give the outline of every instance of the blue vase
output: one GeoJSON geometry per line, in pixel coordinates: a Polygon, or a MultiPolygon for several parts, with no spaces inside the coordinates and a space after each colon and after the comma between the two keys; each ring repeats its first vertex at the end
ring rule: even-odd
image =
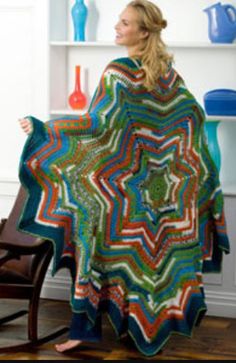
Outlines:
{"type": "Polygon", "coordinates": [[[76,1],[72,8],[71,12],[74,28],[74,41],[85,41],[85,28],[87,19],[88,11],[86,5],[84,4],[84,0],[76,0],[76,1]]]}
{"type": "Polygon", "coordinates": [[[217,132],[217,128],[220,122],[221,121],[215,120],[217,121],[209,121],[205,123],[205,128],[208,146],[209,151],[214,162],[218,170],[219,171],[220,171],[221,165],[221,157],[220,148],[218,143],[217,132]]]}

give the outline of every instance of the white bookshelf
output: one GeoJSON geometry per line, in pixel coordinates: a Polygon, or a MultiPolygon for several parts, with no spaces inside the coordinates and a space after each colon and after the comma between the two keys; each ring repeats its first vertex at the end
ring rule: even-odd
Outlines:
{"type": "Polygon", "coordinates": [[[86,47],[93,47],[97,48],[102,47],[117,47],[117,45],[113,42],[100,41],[98,42],[83,42],[65,41],[52,41],[51,43],[50,41],[50,46],[55,47],[86,47]]]}
{"type": "Polygon", "coordinates": [[[52,115],[59,116],[68,116],[66,115],[73,116],[78,116],[83,114],[87,112],[87,108],[86,108],[82,110],[76,110],[70,109],[66,108],[68,109],[60,109],[54,110],[56,109],[50,110],[50,114],[52,115]]]}
{"type": "Polygon", "coordinates": [[[224,122],[236,122],[236,115],[234,116],[217,115],[206,115],[206,121],[209,122],[219,121],[224,122]]]}
{"type": "MultiPolygon", "coordinates": [[[[184,41],[182,42],[180,41],[178,42],[171,41],[166,43],[169,48],[196,48],[211,49],[232,50],[232,49],[236,50],[236,43],[226,44],[220,43],[198,42],[188,42],[184,41]]],[[[67,47],[118,47],[115,42],[107,41],[87,41],[83,42],[67,41],[51,41],[49,46],[62,47],[60,46],[67,47]]]]}
{"type": "MultiPolygon", "coordinates": [[[[114,41],[105,40],[78,42],[73,42],[72,22],[70,11],[73,0],[49,0],[49,54],[50,72],[49,83],[49,118],[78,115],[85,113],[105,67],[113,59],[128,55],[125,49],[116,45],[114,41]],[[81,65],[81,82],[82,90],[87,96],[88,103],[85,110],[73,110],[69,107],[68,98],[74,88],[75,68],[77,64],[81,65]]],[[[184,79],[187,85],[203,107],[203,95],[211,89],[224,88],[236,89],[236,43],[228,44],[212,43],[208,41],[179,41],[171,40],[166,43],[175,60],[174,66],[184,79]]],[[[236,116],[206,115],[207,123],[217,120],[221,121],[218,130],[218,136],[222,157],[221,175],[222,183],[227,186],[230,181],[234,179],[236,184],[236,168],[232,168],[230,158],[235,159],[232,155],[236,155],[236,144],[234,140],[236,136],[236,116]]],[[[224,191],[235,191],[236,196],[236,188],[224,187],[224,191]]],[[[109,29],[104,36],[110,36],[109,29]]]]}

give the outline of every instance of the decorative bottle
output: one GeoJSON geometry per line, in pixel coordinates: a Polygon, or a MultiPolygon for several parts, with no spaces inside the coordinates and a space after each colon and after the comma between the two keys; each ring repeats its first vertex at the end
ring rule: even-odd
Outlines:
{"type": "Polygon", "coordinates": [[[81,90],[81,67],[80,65],[76,65],[75,70],[75,86],[74,90],[69,96],[68,100],[69,104],[72,109],[82,109],[86,106],[87,102],[87,99],[85,95],[81,90]]]}
{"type": "Polygon", "coordinates": [[[210,121],[205,123],[205,128],[208,146],[209,151],[214,162],[219,172],[220,172],[221,166],[221,154],[217,136],[217,129],[220,122],[219,120],[213,120],[215,121],[210,121]]]}
{"type": "Polygon", "coordinates": [[[85,4],[84,5],[84,0],[76,0],[76,1],[71,10],[72,20],[73,20],[74,32],[74,41],[85,41],[85,28],[87,19],[88,11],[88,10],[85,4]]]}

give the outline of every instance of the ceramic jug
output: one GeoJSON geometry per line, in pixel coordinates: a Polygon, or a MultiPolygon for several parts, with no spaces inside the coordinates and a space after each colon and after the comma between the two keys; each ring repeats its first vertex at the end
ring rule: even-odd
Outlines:
{"type": "Polygon", "coordinates": [[[223,5],[219,2],[218,2],[202,10],[207,13],[208,17],[208,35],[210,40],[214,43],[232,43],[236,37],[236,9],[233,5],[227,4],[223,5]]]}

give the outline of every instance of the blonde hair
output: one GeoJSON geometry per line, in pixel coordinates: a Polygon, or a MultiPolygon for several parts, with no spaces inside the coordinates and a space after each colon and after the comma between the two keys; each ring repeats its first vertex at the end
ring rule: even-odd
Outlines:
{"type": "Polygon", "coordinates": [[[161,30],[167,26],[167,21],[163,17],[161,10],[157,6],[151,2],[147,0],[133,0],[126,6],[134,8],[138,12],[139,18],[139,25],[141,30],[146,30],[149,34],[140,47],[138,56],[141,58],[142,64],[142,68],[145,74],[144,79],[144,86],[150,91],[154,89],[157,81],[159,77],[164,75],[167,71],[173,59],[172,55],[168,54],[165,44],[161,38],[161,30]]]}

